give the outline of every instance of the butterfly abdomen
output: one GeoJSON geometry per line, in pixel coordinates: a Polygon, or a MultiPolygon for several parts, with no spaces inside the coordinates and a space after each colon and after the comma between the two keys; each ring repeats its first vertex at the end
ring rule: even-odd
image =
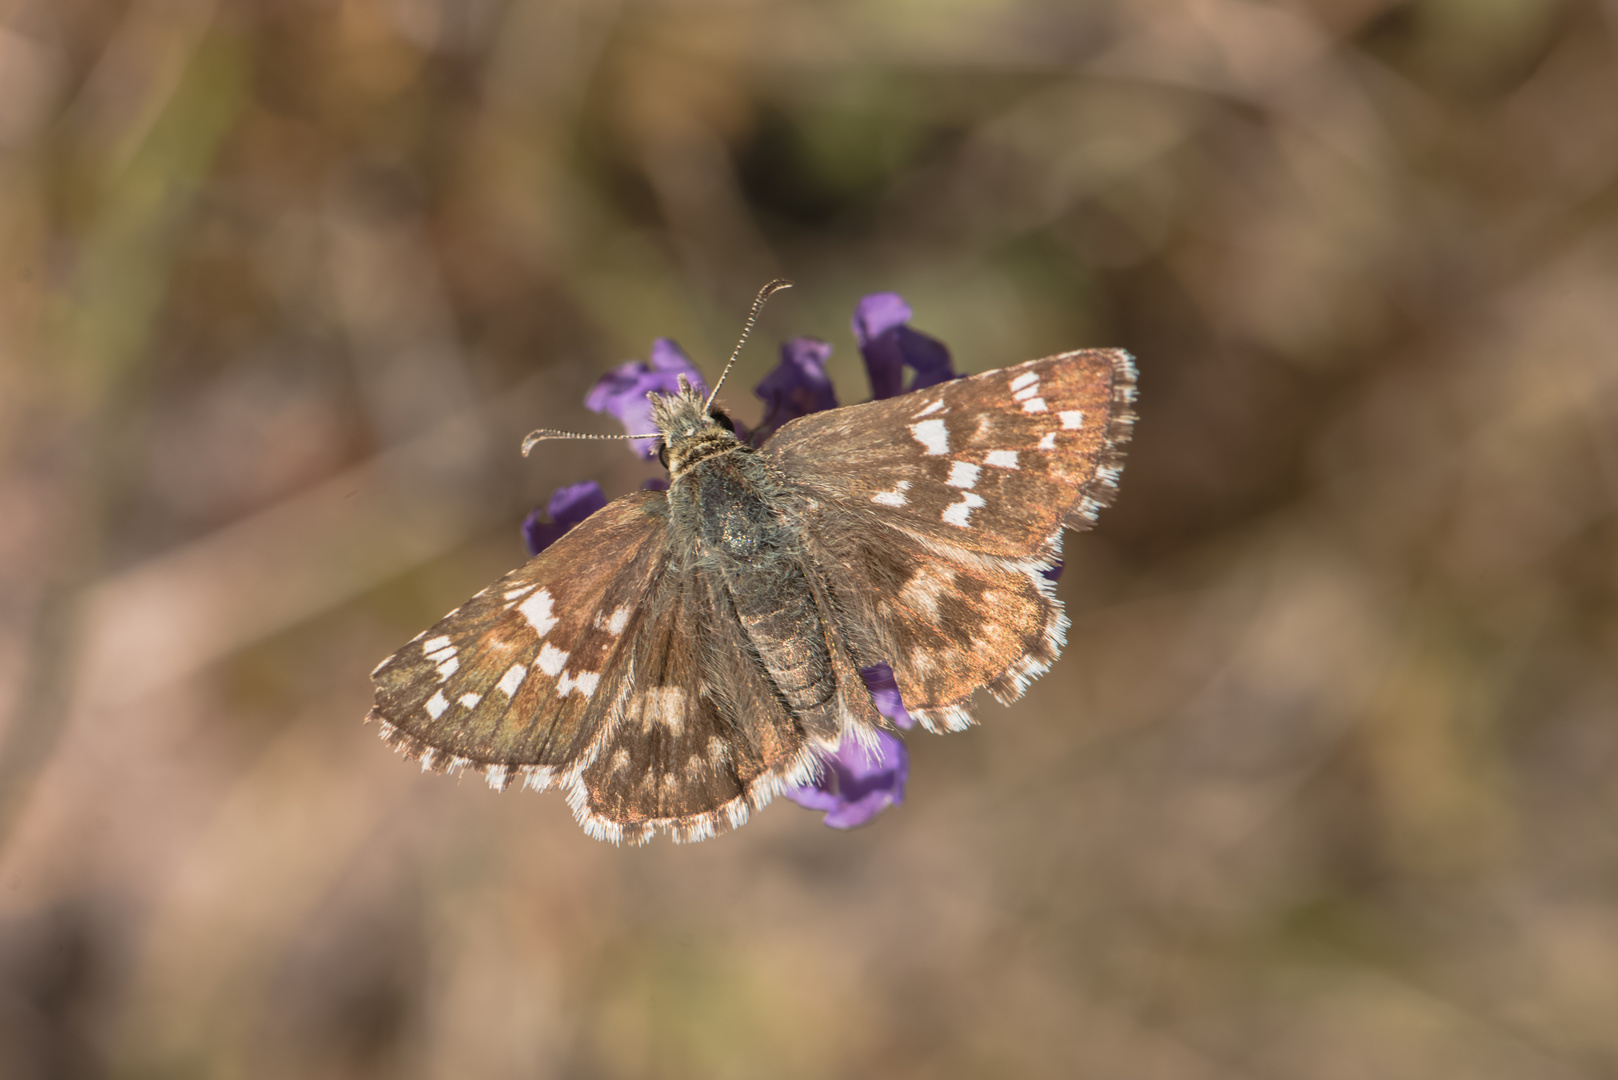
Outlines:
{"type": "Polygon", "coordinates": [[[812,715],[828,703],[836,691],[835,677],[823,625],[808,582],[800,570],[792,572],[743,572],[726,575],[726,588],[742,627],[759,660],[787,706],[796,715],[814,724],[812,715]]]}

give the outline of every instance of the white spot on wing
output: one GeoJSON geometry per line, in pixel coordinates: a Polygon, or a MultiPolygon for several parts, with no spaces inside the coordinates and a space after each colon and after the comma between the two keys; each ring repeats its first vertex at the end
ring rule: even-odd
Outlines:
{"type": "Polygon", "coordinates": [[[969,527],[969,516],[974,509],[985,505],[985,500],[980,496],[972,492],[963,492],[962,502],[952,504],[944,509],[941,516],[944,522],[964,528],[969,527]]]}
{"type": "Polygon", "coordinates": [[[873,502],[882,505],[894,507],[901,507],[907,505],[907,499],[905,494],[912,485],[910,481],[900,480],[894,490],[880,492],[872,497],[873,502]]]}
{"type": "Polygon", "coordinates": [[[942,455],[948,452],[949,446],[947,429],[944,419],[930,419],[909,425],[909,429],[918,442],[922,444],[929,455],[942,455]]]}
{"type": "Polygon", "coordinates": [[[950,474],[945,481],[947,485],[959,488],[968,489],[973,487],[981,470],[979,466],[964,462],[956,461],[951,464],[950,474]]]}
{"type": "Polygon", "coordinates": [[[989,466],[1006,469],[1019,469],[1017,451],[997,450],[988,453],[984,463],[989,466]]]}
{"type": "Polygon", "coordinates": [[[913,415],[913,419],[919,419],[930,415],[945,407],[942,399],[933,402],[923,409],[913,415]]]}
{"type": "Polygon", "coordinates": [[[428,639],[422,643],[422,650],[424,654],[430,654],[452,645],[451,639],[447,636],[437,636],[428,639]]]}
{"type": "Polygon", "coordinates": [[[558,681],[557,688],[558,696],[566,696],[574,690],[578,690],[581,695],[587,699],[592,696],[594,691],[599,683],[600,677],[599,673],[589,672],[581,673],[575,677],[572,673],[564,672],[558,681]]]}
{"type": "Polygon", "coordinates": [[[448,702],[440,689],[425,703],[425,708],[432,719],[436,720],[448,709],[448,702]]]}
{"type": "Polygon", "coordinates": [[[469,710],[475,708],[481,700],[481,695],[474,693],[466,693],[461,696],[459,700],[460,704],[469,710]]]}
{"type": "Polygon", "coordinates": [[[1012,379],[1009,387],[1014,391],[1018,391],[1037,384],[1041,378],[1037,372],[1026,372],[1012,379]]]}
{"type": "Polygon", "coordinates": [[[554,677],[560,674],[570,654],[547,643],[541,650],[537,659],[537,665],[541,671],[550,676],[554,677]]]}
{"type": "Polygon", "coordinates": [[[1078,410],[1065,410],[1058,413],[1063,428],[1070,430],[1081,429],[1083,422],[1083,412],[1078,410]]]}
{"type": "Polygon", "coordinates": [[[1023,402],[1023,411],[1027,413],[1038,413],[1048,411],[1047,405],[1042,397],[1034,397],[1023,402]]]}
{"type": "Polygon", "coordinates": [[[614,637],[621,634],[627,624],[632,610],[626,605],[619,607],[615,610],[608,623],[607,628],[614,637]]]}
{"type": "Polygon", "coordinates": [[[515,600],[530,593],[535,586],[529,585],[524,585],[507,591],[503,594],[506,600],[515,600]]]}
{"type": "Polygon", "coordinates": [[[539,637],[543,638],[557,624],[557,619],[552,615],[553,599],[547,589],[541,588],[518,606],[518,610],[522,613],[539,637]]]}
{"type": "Polygon", "coordinates": [[[438,662],[437,671],[440,683],[445,681],[458,670],[459,664],[456,655],[452,652],[438,662]]]}
{"type": "Polygon", "coordinates": [[[686,704],[686,693],[681,687],[671,685],[646,688],[642,716],[643,729],[649,732],[659,723],[677,735],[683,728],[684,714],[686,704]]]}
{"type": "Polygon", "coordinates": [[[1013,394],[1013,399],[1017,401],[1026,401],[1034,397],[1039,393],[1036,379],[1035,384],[1026,387],[1018,391],[1013,394]]]}
{"type": "Polygon", "coordinates": [[[498,682],[497,687],[509,697],[513,696],[528,674],[527,668],[522,663],[514,663],[505,673],[498,682]]]}
{"type": "Polygon", "coordinates": [[[939,598],[954,581],[953,571],[931,571],[924,568],[909,580],[899,594],[901,600],[914,609],[922,612],[932,619],[937,619],[939,598]]]}
{"type": "Polygon", "coordinates": [[[1056,431],[1045,434],[1038,443],[1038,449],[1046,451],[1054,450],[1056,443],[1056,431]]]}

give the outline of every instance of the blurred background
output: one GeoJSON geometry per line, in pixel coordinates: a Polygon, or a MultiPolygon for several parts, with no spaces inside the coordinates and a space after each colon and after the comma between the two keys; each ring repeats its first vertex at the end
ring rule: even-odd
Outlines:
{"type": "Polygon", "coordinates": [[[7,1077],[709,1077],[1618,1078],[1618,1],[1587,0],[6,0],[0,3],[0,1075],[7,1077]],[[1141,415],[1117,505],[1067,547],[1068,651],[1026,699],[960,736],[913,734],[910,800],[852,834],[781,802],[736,834],[690,848],[613,849],[584,837],[560,799],[419,774],[364,727],[373,664],[524,556],[517,523],[557,485],[593,478],[617,496],[654,472],[618,444],[551,443],[524,462],[520,435],[538,425],[612,431],[580,404],[594,378],[668,334],[714,371],[761,282],[779,273],[799,284],[774,302],[726,393],[742,420],[759,419],[749,391],[793,333],[827,338],[843,402],[867,396],[847,321],[861,293],[896,288],[969,372],[1082,346],[1125,346],[1140,358],[1141,415]]]}

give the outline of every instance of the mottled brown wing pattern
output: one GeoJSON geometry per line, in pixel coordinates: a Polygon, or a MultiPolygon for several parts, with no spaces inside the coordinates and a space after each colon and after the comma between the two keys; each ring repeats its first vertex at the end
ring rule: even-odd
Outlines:
{"type": "Polygon", "coordinates": [[[783,708],[752,654],[715,578],[691,572],[687,560],[668,550],[665,495],[644,491],[611,503],[535,558],[449,614],[375,669],[376,699],[371,715],[391,744],[436,771],[477,770],[502,791],[516,780],[536,790],[561,786],[578,821],[592,837],[637,844],[664,830],[676,840],[699,840],[738,826],[786,783],[806,783],[816,768],[816,755],[797,718],[783,708]]]}
{"type": "Polygon", "coordinates": [[[1037,558],[1011,560],[928,544],[902,530],[850,526],[833,507],[824,507],[814,518],[813,548],[843,597],[841,631],[858,652],[861,665],[890,664],[909,714],[932,731],[959,730],[972,723],[971,697],[985,686],[1002,703],[1017,699],[1030,680],[1050,667],[1064,645],[1067,622],[1050,581],[1041,572],[1060,551],[1059,538],[1037,558]]]}
{"type": "Polygon", "coordinates": [[[753,810],[769,802],[784,783],[807,783],[816,769],[816,755],[797,718],[784,708],[753,657],[716,577],[671,568],[645,599],[651,618],[623,658],[634,684],[602,738],[598,753],[584,770],[575,813],[593,835],[619,842],[641,843],[659,831],[668,831],[676,841],[698,841],[742,825],[753,810]]]}
{"type": "Polygon", "coordinates": [[[450,771],[478,769],[500,790],[519,779],[536,790],[576,780],[608,718],[630,688],[628,667],[617,660],[647,621],[644,599],[668,562],[665,496],[660,492],[641,492],[616,500],[524,566],[500,579],[388,658],[373,673],[376,700],[368,718],[382,723],[384,738],[428,768],[450,771]]]}
{"type": "Polygon", "coordinates": [[[1083,350],[951,381],[903,396],[809,415],[785,425],[762,449],[789,478],[846,508],[863,507],[871,520],[958,548],[1016,559],[1032,558],[1060,527],[1087,528],[1116,492],[1124,445],[1131,435],[1135,381],[1133,360],[1122,350],[1083,350]]]}
{"type": "Polygon", "coordinates": [[[898,398],[805,417],[788,425],[765,447],[798,499],[797,511],[826,579],[837,583],[847,612],[842,628],[865,663],[888,662],[910,713],[934,731],[961,729],[972,722],[971,697],[984,687],[1003,703],[1014,699],[1057,658],[1068,625],[1045,571],[1061,557],[1061,527],[1087,528],[1114,493],[1133,422],[1134,368],[1128,353],[1089,349],[946,383],[898,398]],[[909,453],[893,453],[896,432],[910,438],[909,453]]]}

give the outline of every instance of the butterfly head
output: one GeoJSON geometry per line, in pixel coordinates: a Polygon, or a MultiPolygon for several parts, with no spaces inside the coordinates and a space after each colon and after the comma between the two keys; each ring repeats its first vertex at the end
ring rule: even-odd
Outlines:
{"type": "Polygon", "coordinates": [[[697,462],[714,454],[738,448],[741,444],[734,433],[734,424],[722,410],[708,407],[702,394],[681,375],[677,391],[671,395],[649,394],[655,424],[662,435],[658,448],[659,459],[675,479],[697,462]]]}

